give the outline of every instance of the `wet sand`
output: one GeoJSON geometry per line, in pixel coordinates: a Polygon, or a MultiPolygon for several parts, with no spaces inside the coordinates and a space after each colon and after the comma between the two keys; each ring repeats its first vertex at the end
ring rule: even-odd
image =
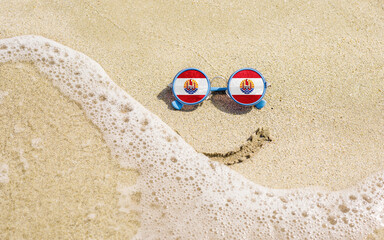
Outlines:
{"type": "Polygon", "coordinates": [[[116,187],[120,184],[133,184],[138,174],[134,171],[122,169],[116,161],[110,156],[110,152],[102,138],[101,134],[85,116],[83,112],[75,103],[68,100],[29,64],[7,64],[0,67],[1,74],[0,89],[10,89],[8,95],[3,99],[0,112],[1,162],[8,165],[8,173],[9,183],[0,185],[0,205],[1,239],[17,239],[21,238],[36,239],[68,238],[76,239],[85,237],[99,239],[132,237],[139,224],[134,214],[121,213],[118,208],[119,196],[116,192],[116,187]]]}
{"type": "MultiPolygon", "coordinates": [[[[42,35],[82,52],[99,62],[115,82],[151,111],[159,116],[200,152],[221,156],[244,145],[249,137],[260,128],[267,129],[271,140],[256,146],[252,154],[231,167],[257,183],[270,187],[283,188],[318,186],[334,189],[346,188],[377,171],[383,170],[384,114],[383,21],[383,9],[380,2],[280,2],[272,3],[265,1],[255,4],[239,1],[233,3],[219,2],[136,2],[124,3],[116,1],[106,3],[74,1],[58,3],[40,2],[3,2],[0,12],[0,38],[29,34],[42,35]],[[269,104],[264,109],[246,108],[237,105],[224,95],[215,95],[199,107],[179,112],[171,110],[172,94],[166,86],[178,71],[187,67],[201,68],[211,79],[219,74],[227,78],[240,67],[257,68],[272,85],[265,97],[269,104]]],[[[1,162],[9,166],[9,183],[1,185],[2,209],[14,209],[4,216],[3,233],[13,236],[61,236],[66,232],[72,237],[99,234],[106,237],[132,236],[138,224],[134,217],[118,214],[116,186],[120,180],[133,184],[136,173],[122,171],[109,153],[98,131],[87,120],[80,109],[60,95],[47,81],[29,66],[9,64],[0,68],[0,90],[9,92],[0,105],[1,129],[1,162]],[[69,207],[77,204],[79,212],[68,213],[63,206],[64,201],[69,207]],[[29,219],[39,219],[32,228],[28,225],[29,219]],[[48,222],[52,224],[52,228],[42,228],[48,222]],[[56,158],[64,159],[57,164],[56,158]],[[131,229],[121,227],[128,224],[131,229]],[[25,169],[25,160],[29,166],[25,169]],[[98,208],[100,202],[105,204],[98,208]]],[[[213,86],[224,86],[226,82],[214,82],[213,86]]],[[[226,158],[214,159],[226,163],[226,158]]]]}

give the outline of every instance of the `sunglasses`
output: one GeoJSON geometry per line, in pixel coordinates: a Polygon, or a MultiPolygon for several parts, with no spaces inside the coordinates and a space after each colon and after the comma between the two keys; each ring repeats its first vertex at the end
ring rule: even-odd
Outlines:
{"type": "MultiPolygon", "coordinates": [[[[225,91],[232,100],[241,105],[248,106],[254,106],[258,109],[262,108],[266,105],[266,101],[262,99],[264,97],[267,87],[267,83],[262,75],[257,70],[250,68],[244,68],[239,70],[232,74],[227,83],[227,87],[211,87],[211,83],[205,73],[198,69],[192,68],[189,68],[182,70],[175,76],[171,85],[172,91],[176,99],[176,100],[171,103],[175,110],[181,110],[184,105],[195,105],[200,103],[206,99],[212,92],[221,92],[225,91]]],[[[214,77],[218,79],[223,77],[214,77]]]]}

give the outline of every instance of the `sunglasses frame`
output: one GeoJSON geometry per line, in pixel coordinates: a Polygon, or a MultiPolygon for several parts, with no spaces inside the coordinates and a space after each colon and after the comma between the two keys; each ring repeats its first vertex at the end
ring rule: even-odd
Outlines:
{"type": "Polygon", "coordinates": [[[241,105],[248,106],[253,106],[258,104],[263,98],[266,92],[267,87],[267,83],[261,73],[255,69],[251,68],[242,68],[233,73],[230,77],[227,83],[227,91],[228,95],[232,98],[232,100],[241,105]],[[238,72],[242,71],[245,70],[249,70],[254,71],[257,73],[258,73],[261,78],[262,79],[264,88],[262,96],[255,102],[253,103],[247,104],[241,103],[236,100],[235,100],[230,91],[229,88],[230,83],[232,79],[238,72]]]}
{"type": "Polygon", "coordinates": [[[174,78],[171,86],[172,90],[172,92],[177,101],[185,105],[195,105],[200,103],[206,99],[209,95],[211,91],[211,83],[209,79],[206,74],[202,71],[198,69],[194,68],[187,68],[178,72],[174,78]],[[204,97],[204,98],[197,102],[193,103],[188,103],[181,100],[176,94],[174,90],[174,84],[180,74],[189,70],[193,70],[198,71],[204,75],[208,83],[208,87],[207,92],[204,97]]]}
{"type": "Polygon", "coordinates": [[[263,98],[266,92],[268,85],[261,73],[255,69],[251,68],[243,68],[236,71],[231,75],[227,82],[227,86],[225,87],[211,87],[211,82],[210,80],[204,72],[199,69],[195,68],[185,68],[177,73],[172,82],[172,83],[168,86],[172,88],[172,92],[176,100],[172,102],[172,106],[177,110],[181,110],[184,104],[185,105],[194,105],[198,104],[202,102],[209,96],[211,92],[226,91],[227,95],[235,102],[241,105],[248,106],[254,106],[259,109],[263,108],[266,104],[266,102],[263,98]],[[261,78],[263,82],[263,91],[262,95],[256,102],[248,104],[242,103],[241,103],[235,99],[234,98],[231,93],[229,89],[230,82],[231,82],[233,78],[238,72],[242,71],[244,70],[250,70],[256,72],[261,78]],[[192,103],[188,103],[183,101],[177,96],[175,92],[174,87],[175,82],[180,74],[189,70],[194,70],[199,72],[203,74],[206,79],[208,84],[208,88],[206,93],[204,97],[200,100],[197,102],[192,103]]]}

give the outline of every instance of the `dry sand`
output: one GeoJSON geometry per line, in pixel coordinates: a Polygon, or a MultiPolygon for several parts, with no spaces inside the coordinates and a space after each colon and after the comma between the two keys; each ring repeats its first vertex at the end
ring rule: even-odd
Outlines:
{"type": "MultiPolygon", "coordinates": [[[[0,1],[0,38],[29,34],[42,35],[82,52],[100,63],[113,80],[146,107],[159,116],[199,151],[219,156],[231,151],[237,151],[258,128],[268,129],[271,140],[255,145],[251,157],[229,166],[257,183],[274,188],[291,188],[317,185],[331,189],[341,189],[352,185],[375,172],[384,169],[384,55],[384,7],[381,1],[320,1],[260,1],[253,3],[246,1],[119,1],[106,2],[66,1],[53,3],[48,1],[0,1]],[[224,95],[214,95],[200,106],[178,112],[171,109],[172,94],[166,87],[178,71],[187,67],[195,67],[204,71],[210,78],[221,75],[227,78],[236,70],[243,67],[257,68],[272,85],[265,97],[269,104],[264,109],[246,108],[237,105],[224,95]]],[[[0,237],[29,238],[59,236],[115,237],[132,236],[139,224],[133,216],[118,214],[116,187],[119,182],[134,182],[136,173],[120,169],[115,159],[111,158],[99,132],[90,124],[77,106],[67,100],[30,66],[24,64],[0,66],[0,91],[8,91],[0,104],[0,162],[9,165],[9,183],[0,185],[0,210],[1,214],[0,237]],[[25,169],[25,160],[30,166],[25,169]]],[[[217,81],[213,86],[225,86],[225,82],[217,81]]],[[[222,157],[214,160],[226,162],[222,157]]]]}

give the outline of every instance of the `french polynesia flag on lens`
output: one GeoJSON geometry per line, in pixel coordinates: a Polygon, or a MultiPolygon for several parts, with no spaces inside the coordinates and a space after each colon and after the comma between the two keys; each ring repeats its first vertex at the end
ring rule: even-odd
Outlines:
{"type": "Polygon", "coordinates": [[[245,104],[250,105],[257,102],[262,96],[265,90],[264,83],[262,78],[256,71],[248,69],[244,69],[234,74],[230,81],[229,86],[229,92],[233,99],[241,104],[245,104]]]}
{"type": "Polygon", "coordinates": [[[208,80],[205,75],[201,72],[193,69],[189,69],[179,74],[173,84],[173,90],[176,97],[183,102],[187,104],[194,104],[204,99],[204,98],[208,93],[209,84],[208,86],[208,80]]]}

